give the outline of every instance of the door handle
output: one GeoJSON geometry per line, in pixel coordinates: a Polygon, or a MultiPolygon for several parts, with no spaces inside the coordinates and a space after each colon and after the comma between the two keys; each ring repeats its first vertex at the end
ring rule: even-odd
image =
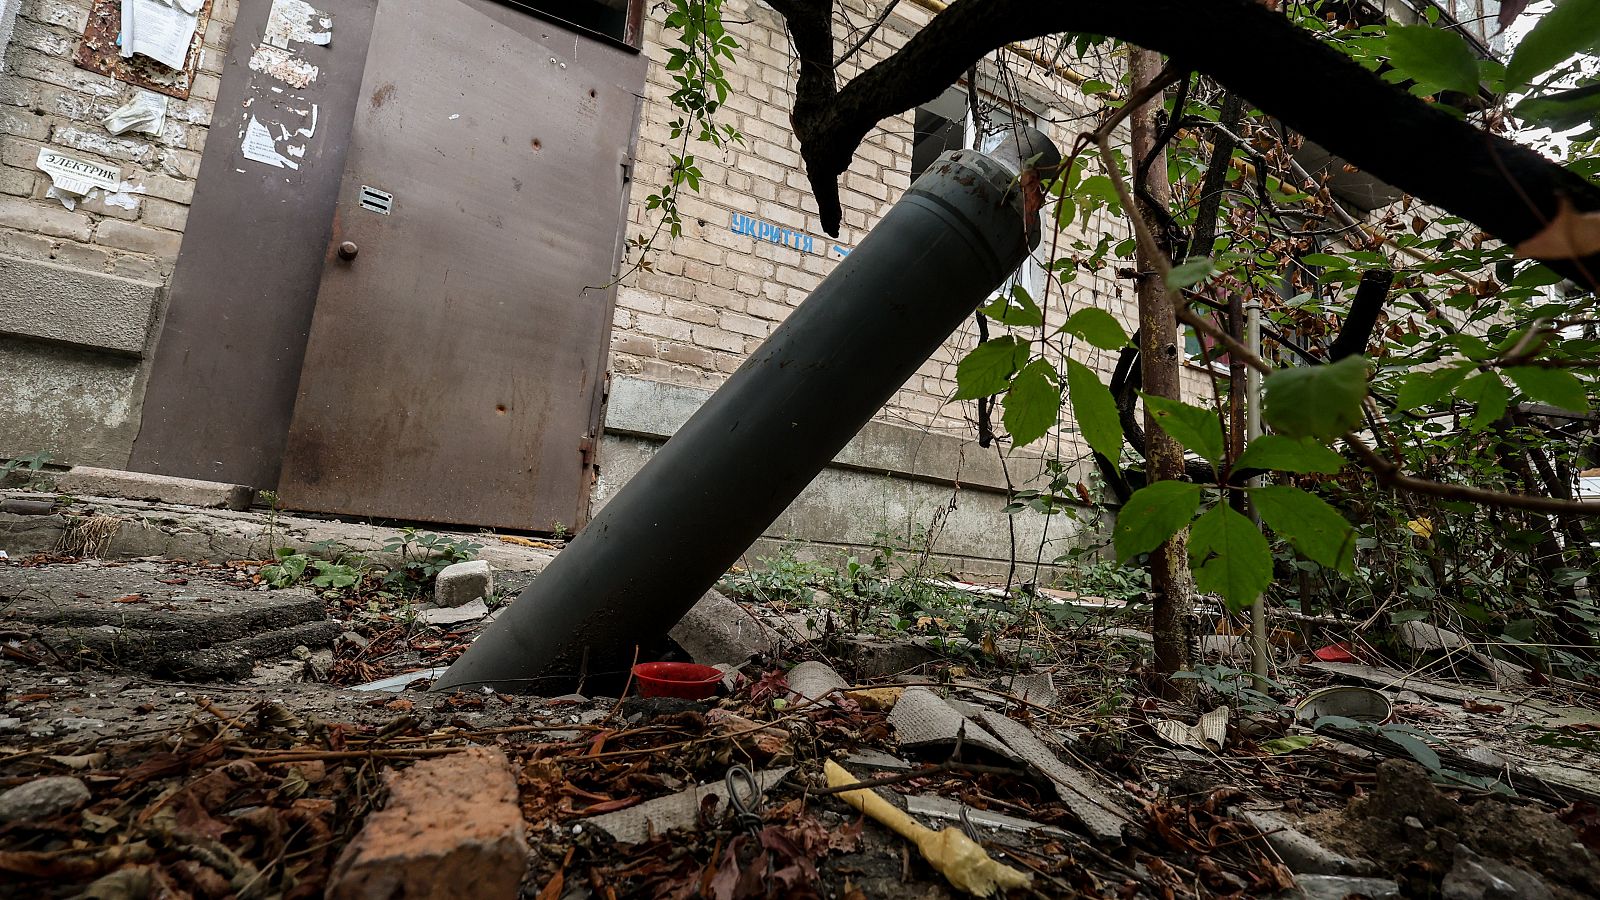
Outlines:
{"type": "Polygon", "coordinates": [[[359,246],[355,243],[350,241],[346,241],[341,243],[338,249],[338,254],[341,259],[347,261],[353,260],[359,254],[359,246]]]}

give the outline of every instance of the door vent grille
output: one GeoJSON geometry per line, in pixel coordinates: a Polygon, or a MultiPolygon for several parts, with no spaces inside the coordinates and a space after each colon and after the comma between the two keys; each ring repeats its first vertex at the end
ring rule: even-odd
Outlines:
{"type": "Polygon", "coordinates": [[[364,209],[386,215],[390,214],[393,203],[393,195],[366,185],[362,185],[360,190],[359,201],[360,206],[364,209]]]}

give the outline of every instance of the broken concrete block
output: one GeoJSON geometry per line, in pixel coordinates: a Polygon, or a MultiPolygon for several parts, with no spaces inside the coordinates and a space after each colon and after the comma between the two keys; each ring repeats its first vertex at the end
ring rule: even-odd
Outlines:
{"type": "Polygon", "coordinates": [[[482,560],[474,560],[452,564],[440,571],[436,577],[434,591],[435,606],[449,608],[460,607],[475,600],[486,600],[493,596],[493,578],[489,562],[482,560]]]}
{"type": "Polygon", "coordinates": [[[0,794],[0,823],[50,817],[74,809],[87,803],[92,796],[83,781],[72,777],[60,776],[41,778],[15,787],[0,794]]]}
{"type": "Polygon", "coordinates": [[[849,685],[836,671],[826,664],[818,661],[805,661],[796,665],[787,673],[786,680],[791,692],[806,700],[817,701],[832,691],[845,689],[849,685]]]}
{"type": "Polygon", "coordinates": [[[82,496],[110,497],[206,508],[249,509],[255,493],[251,487],[200,480],[82,466],[77,466],[55,478],[58,493],[82,496]]]}
{"type": "Polygon", "coordinates": [[[704,665],[726,663],[742,666],[755,656],[769,653],[778,643],[769,628],[738,604],[712,589],[706,593],[678,622],[669,632],[670,638],[686,651],[694,662],[704,665]]]}
{"type": "Polygon", "coordinates": [[[953,747],[959,739],[967,747],[979,747],[1006,758],[1016,760],[1019,756],[993,735],[965,716],[928,689],[918,687],[906,689],[886,720],[894,729],[900,747],[908,749],[927,747],[953,747]]]}
{"type": "Polygon", "coordinates": [[[444,626],[473,621],[486,617],[490,612],[482,597],[456,607],[435,607],[422,610],[417,614],[417,621],[424,624],[444,626]]]}
{"type": "Polygon", "coordinates": [[[917,670],[926,665],[943,658],[938,651],[920,643],[909,641],[886,641],[864,636],[854,636],[843,639],[838,656],[848,659],[853,666],[858,679],[865,680],[896,675],[917,670]]]}
{"type": "Polygon", "coordinates": [[[1132,820],[1132,815],[1100,789],[1091,773],[1067,764],[1025,726],[994,710],[983,710],[979,716],[979,722],[987,727],[1019,757],[1049,778],[1061,800],[1068,805],[1090,833],[1100,840],[1118,842],[1122,841],[1124,824],[1132,820]]]}
{"type": "Polygon", "coordinates": [[[384,809],[372,814],[334,866],[325,896],[330,900],[444,900],[461,897],[512,900],[518,896],[529,853],[514,774],[503,751],[473,746],[462,753],[423,761],[389,778],[390,798],[384,809]]]}

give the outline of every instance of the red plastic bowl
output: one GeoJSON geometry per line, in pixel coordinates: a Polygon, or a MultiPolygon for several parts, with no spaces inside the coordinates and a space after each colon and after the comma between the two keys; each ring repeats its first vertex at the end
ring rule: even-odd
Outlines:
{"type": "Polygon", "coordinates": [[[713,667],[691,663],[669,662],[639,663],[633,667],[633,673],[639,684],[640,695],[644,697],[668,697],[695,700],[707,699],[714,696],[724,674],[713,667]]]}

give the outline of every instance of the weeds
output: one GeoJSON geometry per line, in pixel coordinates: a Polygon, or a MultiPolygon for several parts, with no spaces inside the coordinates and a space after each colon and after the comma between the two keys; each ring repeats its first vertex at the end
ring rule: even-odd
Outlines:
{"type": "Polygon", "coordinates": [[[419,533],[415,528],[405,528],[399,538],[393,539],[381,549],[386,553],[400,553],[401,561],[398,567],[390,569],[383,577],[383,586],[404,595],[413,596],[423,593],[431,587],[438,573],[448,566],[477,558],[484,545],[475,541],[455,539],[428,532],[419,533]]]}

